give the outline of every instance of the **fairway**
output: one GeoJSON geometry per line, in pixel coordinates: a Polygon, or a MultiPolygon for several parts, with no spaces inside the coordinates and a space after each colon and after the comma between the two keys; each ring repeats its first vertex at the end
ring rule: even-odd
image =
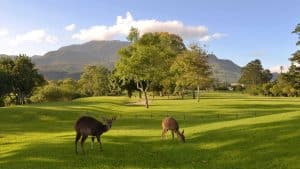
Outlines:
{"type": "Polygon", "coordinates": [[[46,103],[0,108],[0,169],[65,169],[82,168],[86,169],[125,168],[184,168],[189,169],[193,168],[216,169],[300,169],[300,98],[268,97],[257,97],[240,94],[226,93],[203,93],[199,103],[192,99],[181,100],[177,98],[158,97],[154,99],[150,98],[150,108],[146,109],[143,105],[133,104],[139,100],[135,98],[130,99],[126,97],[97,97],[83,98],[68,102],[46,103]],[[113,124],[112,129],[101,136],[104,151],[100,151],[96,141],[94,149],[90,148],[91,138],[89,137],[85,144],[86,154],[82,153],[79,146],[79,155],[75,154],[74,140],[75,138],[74,123],[81,115],[90,115],[100,120],[101,116],[112,116],[117,115],[117,119],[113,124]],[[171,115],[179,121],[180,130],[185,129],[186,143],[181,143],[176,139],[171,141],[171,133],[167,133],[166,140],[161,141],[161,121],[166,115],[171,115]]]}

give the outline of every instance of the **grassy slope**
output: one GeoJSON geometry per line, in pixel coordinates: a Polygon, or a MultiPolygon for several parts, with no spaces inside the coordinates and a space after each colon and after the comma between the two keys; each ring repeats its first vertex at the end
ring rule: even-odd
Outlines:
{"type": "Polygon", "coordinates": [[[293,169],[300,168],[300,98],[276,98],[254,97],[236,94],[214,93],[204,94],[199,104],[194,100],[154,100],[147,111],[143,106],[131,105],[125,105],[129,100],[124,97],[104,97],[79,99],[72,102],[39,104],[34,105],[0,108],[0,168],[54,168],[58,169],[77,168],[198,168],[225,169],[241,169],[250,168],[255,169],[262,168],[267,169],[288,168],[293,169]],[[112,130],[102,136],[102,140],[104,151],[100,152],[96,147],[91,151],[89,138],[85,145],[87,151],[86,155],[80,154],[76,156],[74,152],[74,136],[73,125],[77,118],[86,114],[97,117],[114,114],[119,116],[112,130]],[[161,129],[161,119],[167,115],[171,115],[178,119],[181,128],[185,129],[187,144],[182,144],[170,140],[170,133],[165,141],[160,141],[161,129]]]}

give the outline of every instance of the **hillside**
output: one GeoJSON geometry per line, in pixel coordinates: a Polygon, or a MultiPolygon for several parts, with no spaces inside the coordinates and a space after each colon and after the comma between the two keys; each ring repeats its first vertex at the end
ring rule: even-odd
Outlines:
{"type": "MultiPolygon", "coordinates": [[[[32,59],[34,63],[36,63],[39,69],[44,75],[47,79],[62,79],[67,77],[71,77],[77,79],[80,77],[80,73],[82,72],[85,65],[94,64],[98,64],[103,65],[111,69],[114,65],[118,59],[117,51],[121,48],[129,45],[129,42],[117,41],[92,41],[82,44],[66,46],[59,49],[55,51],[51,51],[47,53],[43,56],[33,56],[32,59]]],[[[240,75],[240,67],[229,60],[225,60],[219,59],[214,55],[209,55],[209,62],[212,66],[215,77],[220,81],[234,82],[237,81],[240,75]]]]}

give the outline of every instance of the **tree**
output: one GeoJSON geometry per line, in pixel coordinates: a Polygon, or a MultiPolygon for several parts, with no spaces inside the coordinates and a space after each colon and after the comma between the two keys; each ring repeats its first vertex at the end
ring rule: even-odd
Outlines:
{"type": "Polygon", "coordinates": [[[88,96],[98,96],[107,95],[109,92],[109,77],[110,71],[106,68],[102,66],[96,66],[92,65],[94,66],[86,66],[84,69],[84,71],[80,77],[80,80],[78,81],[79,85],[79,89],[82,94],[88,96]]]}
{"type": "Polygon", "coordinates": [[[140,36],[138,29],[133,27],[131,27],[129,35],[127,36],[127,40],[130,42],[134,42],[138,40],[139,38],[139,34],[140,36]]]}
{"type": "MultiPolygon", "coordinates": [[[[293,72],[291,72],[293,75],[295,79],[295,83],[294,81],[293,86],[298,90],[300,90],[300,50],[297,50],[296,52],[292,54],[292,58],[290,58],[290,59],[293,63],[291,68],[293,72]],[[298,64],[298,66],[295,65],[298,64]],[[295,63],[297,64],[294,64],[295,63]]],[[[297,43],[295,44],[298,46],[300,46],[300,24],[298,24],[295,29],[292,33],[294,33],[298,35],[298,39],[299,39],[297,43]]]]}
{"type": "Polygon", "coordinates": [[[242,68],[241,72],[241,76],[239,80],[239,82],[243,84],[247,87],[248,86],[252,86],[261,85],[270,81],[272,77],[272,75],[269,70],[264,70],[261,64],[260,60],[256,59],[256,60],[249,62],[246,66],[242,68]]]}
{"type": "Polygon", "coordinates": [[[174,72],[177,86],[183,88],[183,89],[188,86],[190,86],[193,88],[197,88],[197,99],[199,103],[200,97],[200,90],[201,88],[205,88],[209,85],[211,84],[212,80],[211,76],[212,74],[210,67],[207,60],[207,55],[205,51],[198,46],[197,45],[193,45],[192,47],[191,45],[191,50],[188,50],[178,55],[173,65],[172,66],[172,71],[174,72]]]}
{"type": "Polygon", "coordinates": [[[38,74],[38,70],[33,63],[32,63],[30,58],[25,55],[20,55],[15,58],[15,65],[12,71],[13,81],[13,92],[15,93],[16,97],[16,104],[24,104],[25,102],[25,98],[31,96],[34,88],[40,86],[45,83],[45,81],[43,77],[39,72],[38,74]]]}
{"type": "MultiPolygon", "coordinates": [[[[184,50],[185,46],[182,39],[178,35],[171,34],[164,32],[156,32],[154,33],[145,33],[142,37],[138,38],[132,38],[129,36],[128,39],[135,39],[132,44],[125,48],[120,49],[118,53],[121,57],[116,67],[116,73],[121,79],[134,80],[138,89],[144,93],[145,101],[145,107],[148,108],[149,107],[147,93],[152,83],[156,84],[160,84],[161,81],[168,76],[170,71],[170,67],[174,60],[177,54],[184,50]]],[[[129,35],[136,34],[134,32],[130,32],[129,35]]],[[[133,28],[132,31],[135,31],[133,28]]]]}
{"type": "Polygon", "coordinates": [[[0,98],[6,95],[7,95],[12,92],[12,79],[11,72],[14,66],[14,60],[13,62],[12,58],[6,57],[1,57],[0,60],[0,98]]]}

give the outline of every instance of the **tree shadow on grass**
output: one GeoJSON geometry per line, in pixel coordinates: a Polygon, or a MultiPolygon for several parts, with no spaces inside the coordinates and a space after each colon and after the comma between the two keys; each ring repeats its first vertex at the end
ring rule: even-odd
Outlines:
{"type": "Polygon", "coordinates": [[[299,167],[300,163],[300,144],[300,118],[299,116],[289,120],[267,123],[263,123],[252,125],[243,125],[232,127],[228,127],[210,131],[187,135],[187,143],[183,144],[175,140],[171,142],[169,134],[167,140],[161,141],[159,133],[157,136],[126,136],[122,135],[118,136],[103,135],[102,140],[104,151],[99,151],[96,142],[93,151],[89,147],[90,139],[85,143],[86,154],[80,153],[75,156],[74,147],[74,137],[70,135],[64,135],[61,141],[55,142],[55,138],[49,142],[45,141],[28,145],[22,149],[14,152],[9,156],[0,158],[1,162],[0,168],[55,168],[59,169],[76,168],[179,168],[203,168],[226,169],[255,169],[260,168],[269,169],[286,168],[295,169],[299,167]]]}

